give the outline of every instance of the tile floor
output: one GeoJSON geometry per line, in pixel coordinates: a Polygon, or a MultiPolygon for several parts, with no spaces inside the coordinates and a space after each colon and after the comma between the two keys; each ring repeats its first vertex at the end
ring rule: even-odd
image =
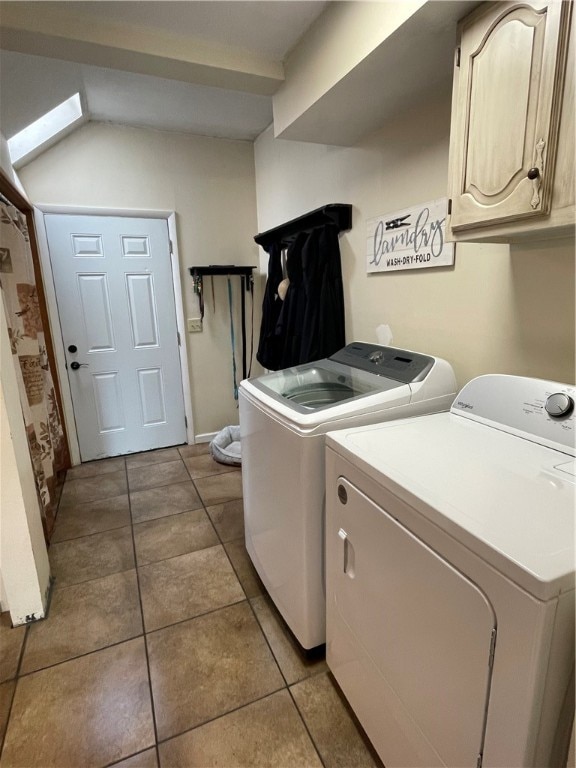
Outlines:
{"type": "Polygon", "coordinates": [[[244,549],[241,472],[213,461],[206,445],[168,449],[85,464],[67,472],[49,555],[55,580],[47,619],[27,627],[11,628],[8,613],[0,616],[0,768],[81,768],[113,766],[124,768],[239,766],[357,768],[381,765],[345,705],[320,654],[310,659],[300,651],[263,589],[244,549]]]}

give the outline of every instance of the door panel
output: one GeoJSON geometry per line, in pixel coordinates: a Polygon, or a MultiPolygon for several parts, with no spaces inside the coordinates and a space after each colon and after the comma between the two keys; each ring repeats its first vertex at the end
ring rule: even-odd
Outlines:
{"type": "Polygon", "coordinates": [[[132,335],[134,348],[158,346],[158,334],[156,312],[155,313],[156,303],[151,274],[128,274],[126,277],[127,283],[132,335]]]}
{"type": "Polygon", "coordinates": [[[557,62],[565,56],[565,32],[569,18],[568,4],[543,0],[532,0],[529,4],[504,3],[486,4],[486,10],[474,12],[461,23],[460,65],[456,67],[451,142],[452,205],[451,228],[455,230],[547,214],[550,209],[554,168],[557,146],[562,80],[557,71],[557,62]]]}
{"type": "Polygon", "coordinates": [[[465,766],[473,768],[482,749],[491,672],[490,657],[496,617],[484,592],[343,477],[338,478],[339,493],[328,494],[326,530],[326,589],[328,609],[328,663],[386,766],[428,766],[432,765],[465,766]],[[348,649],[338,658],[334,648],[348,649]],[[364,702],[379,702],[376,711],[364,702]]]}
{"type": "Polygon", "coordinates": [[[157,368],[138,371],[140,394],[140,401],[142,405],[142,410],[143,424],[148,425],[162,423],[166,417],[165,401],[162,377],[160,369],[157,368]]]}
{"type": "Polygon", "coordinates": [[[56,293],[82,461],[184,443],[186,439],[184,408],[168,232],[165,220],[71,215],[45,215],[56,293]],[[69,345],[77,346],[77,353],[68,352],[69,345]],[[81,367],[73,369],[71,363],[79,363],[81,367]]]}
{"type": "Polygon", "coordinates": [[[125,429],[124,409],[123,406],[118,372],[109,372],[111,373],[94,374],[93,379],[96,409],[97,409],[99,429],[101,433],[125,429]]]}
{"type": "Polygon", "coordinates": [[[476,197],[489,202],[496,195],[501,195],[512,182],[516,175],[522,171],[525,159],[524,152],[527,142],[526,119],[529,105],[528,101],[534,29],[515,19],[499,26],[490,36],[474,57],[471,97],[470,132],[472,136],[483,135],[485,144],[481,147],[478,141],[469,142],[468,149],[466,188],[476,197]],[[508,71],[510,51],[515,55],[515,78],[503,78],[498,74],[508,71]],[[490,162],[486,156],[486,147],[500,146],[499,162],[490,162]]]}
{"type": "Polygon", "coordinates": [[[80,311],[86,338],[87,352],[108,351],[114,351],[114,343],[107,275],[103,274],[79,274],[78,279],[78,284],[80,299],[80,311]]]}

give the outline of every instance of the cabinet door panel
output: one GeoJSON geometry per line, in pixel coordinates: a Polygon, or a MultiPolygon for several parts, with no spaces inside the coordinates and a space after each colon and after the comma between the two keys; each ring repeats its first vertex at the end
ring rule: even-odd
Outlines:
{"type": "Polygon", "coordinates": [[[455,231],[472,227],[542,215],[549,213],[558,128],[562,79],[556,67],[565,50],[565,30],[569,19],[568,3],[533,2],[531,8],[513,3],[496,3],[486,12],[472,14],[460,24],[461,46],[460,66],[455,75],[451,157],[452,208],[451,227],[455,231]],[[538,178],[527,177],[530,168],[538,168],[538,178]]]}
{"type": "Polygon", "coordinates": [[[517,19],[507,23],[499,24],[472,56],[469,135],[482,139],[469,141],[467,151],[465,191],[484,204],[490,204],[505,199],[525,174],[526,151],[532,137],[527,135],[527,118],[535,100],[530,103],[529,97],[534,29],[517,19]],[[499,153],[488,152],[487,148],[500,146],[499,153]],[[500,78],[499,73],[509,71],[512,76],[500,78]]]}

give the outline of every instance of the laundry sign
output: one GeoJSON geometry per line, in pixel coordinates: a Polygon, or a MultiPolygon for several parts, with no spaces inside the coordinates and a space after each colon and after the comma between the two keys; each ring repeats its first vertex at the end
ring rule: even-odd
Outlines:
{"type": "Polygon", "coordinates": [[[445,228],[447,213],[447,197],[395,212],[370,219],[367,223],[367,273],[446,266],[454,264],[454,243],[445,243],[445,228]]]}

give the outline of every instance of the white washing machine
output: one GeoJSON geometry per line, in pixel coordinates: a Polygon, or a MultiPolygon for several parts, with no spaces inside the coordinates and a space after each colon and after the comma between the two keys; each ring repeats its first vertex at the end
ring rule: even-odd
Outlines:
{"type": "Polygon", "coordinates": [[[575,388],[564,384],[512,376],[495,375],[476,378],[462,389],[449,412],[360,429],[330,433],[327,437],[326,542],[327,662],[387,768],[402,766],[504,767],[564,765],[574,713],[574,646],[575,388]]]}
{"type": "Polygon", "coordinates": [[[326,431],[449,409],[456,390],[452,367],[442,359],[395,348],[357,342],[348,345],[330,358],[284,370],[240,382],[239,401],[246,547],[254,565],[271,597],[301,645],[308,649],[325,643],[324,536],[324,436],[326,431]]]}

